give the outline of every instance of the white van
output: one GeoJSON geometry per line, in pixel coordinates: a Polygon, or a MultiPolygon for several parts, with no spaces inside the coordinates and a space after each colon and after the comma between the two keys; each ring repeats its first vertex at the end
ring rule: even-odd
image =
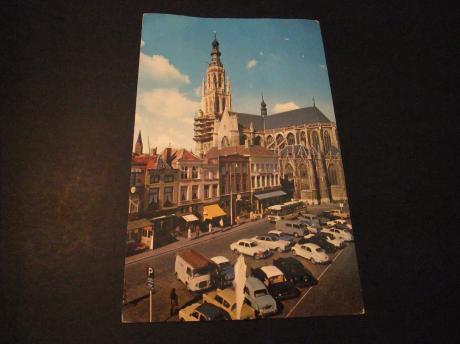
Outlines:
{"type": "Polygon", "coordinates": [[[308,234],[307,228],[306,224],[299,220],[280,220],[276,222],[276,230],[280,231],[283,233],[287,234],[292,235],[295,237],[301,237],[308,234]]]}
{"type": "Polygon", "coordinates": [[[184,283],[187,289],[191,291],[198,291],[205,290],[211,287],[211,271],[214,264],[212,261],[192,249],[187,249],[177,253],[175,263],[175,274],[177,279],[184,283]]]}

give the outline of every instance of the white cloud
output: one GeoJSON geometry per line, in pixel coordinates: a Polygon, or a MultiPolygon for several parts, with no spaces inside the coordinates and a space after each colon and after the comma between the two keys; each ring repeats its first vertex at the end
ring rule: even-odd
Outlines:
{"type": "Polygon", "coordinates": [[[143,40],[141,40],[141,44],[140,46],[142,49],[145,45],[145,41],[143,40]]]}
{"type": "Polygon", "coordinates": [[[257,65],[257,60],[253,59],[249,61],[248,62],[246,66],[246,67],[248,70],[251,69],[257,65]]]}
{"type": "Polygon", "coordinates": [[[284,40],[287,41],[290,39],[287,37],[285,37],[284,40]]]}
{"type": "Polygon", "coordinates": [[[259,54],[261,56],[265,55],[264,54],[263,51],[260,51],[259,54]]]}
{"type": "Polygon", "coordinates": [[[325,70],[326,69],[326,65],[324,64],[319,64],[319,68],[325,70]]]}
{"type": "Polygon", "coordinates": [[[148,79],[165,84],[190,84],[190,80],[188,75],[181,73],[168,59],[161,55],[155,55],[149,56],[141,52],[140,55],[139,74],[141,78],[148,79]]]}
{"type": "Polygon", "coordinates": [[[201,104],[187,98],[177,89],[158,88],[151,91],[144,92],[140,94],[138,101],[142,114],[155,117],[155,118],[174,119],[186,120],[189,117],[193,119],[194,114],[201,104]]]}
{"type": "Polygon", "coordinates": [[[287,111],[296,109],[300,108],[298,105],[291,101],[290,102],[282,103],[278,103],[274,105],[273,109],[273,113],[277,113],[287,111]]]}

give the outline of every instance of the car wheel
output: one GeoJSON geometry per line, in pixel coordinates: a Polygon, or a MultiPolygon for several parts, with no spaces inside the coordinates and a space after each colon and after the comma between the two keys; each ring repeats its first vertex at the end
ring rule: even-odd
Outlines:
{"type": "Polygon", "coordinates": [[[190,291],[191,291],[189,287],[188,282],[186,282],[185,285],[187,290],[190,291]]]}
{"type": "Polygon", "coordinates": [[[312,256],[311,261],[313,264],[316,264],[316,261],[312,256]]]}
{"type": "Polygon", "coordinates": [[[297,254],[295,250],[292,250],[292,253],[295,257],[297,254]]]}
{"type": "Polygon", "coordinates": [[[182,322],[186,320],[183,318],[178,319],[182,322]]]}
{"type": "Polygon", "coordinates": [[[253,257],[254,259],[258,259],[258,255],[255,253],[254,252],[253,257]]]}
{"type": "Polygon", "coordinates": [[[300,237],[299,236],[299,235],[296,231],[294,234],[295,239],[296,238],[300,237]]]}
{"type": "Polygon", "coordinates": [[[276,250],[277,250],[277,252],[281,253],[284,251],[280,248],[282,247],[278,247],[276,250]]]}
{"type": "Polygon", "coordinates": [[[236,249],[234,249],[233,252],[234,254],[238,254],[238,250],[236,249]]]}

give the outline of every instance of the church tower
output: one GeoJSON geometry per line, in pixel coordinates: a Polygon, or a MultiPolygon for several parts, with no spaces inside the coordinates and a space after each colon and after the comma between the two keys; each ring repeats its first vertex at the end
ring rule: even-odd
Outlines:
{"type": "Polygon", "coordinates": [[[262,117],[266,117],[267,115],[267,107],[265,102],[264,101],[263,95],[262,93],[261,109],[261,115],[262,117]]]}
{"type": "Polygon", "coordinates": [[[135,145],[135,149],[134,151],[135,155],[141,155],[143,152],[143,145],[141,135],[141,131],[139,131],[138,137],[135,145]]]}
{"type": "Polygon", "coordinates": [[[210,52],[211,59],[208,65],[205,77],[202,82],[201,89],[201,107],[195,115],[195,130],[194,139],[196,143],[196,152],[199,154],[204,154],[212,147],[213,141],[213,134],[215,122],[220,120],[225,110],[231,111],[231,101],[230,82],[226,77],[225,69],[220,59],[221,53],[219,49],[219,43],[215,36],[212,45],[211,54],[210,52]]]}

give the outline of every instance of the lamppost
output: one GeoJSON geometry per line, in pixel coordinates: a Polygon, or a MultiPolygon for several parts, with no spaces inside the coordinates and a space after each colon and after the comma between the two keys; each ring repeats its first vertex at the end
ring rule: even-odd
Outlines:
{"type": "MultiPolygon", "coordinates": [[[[232,165],[230,165],[230,216],[231,226],[233,226],[233,196],[232,179],[232,165]]],[[[235,163],[235,169],[238,168],[238,163],[235,163]]]]}

